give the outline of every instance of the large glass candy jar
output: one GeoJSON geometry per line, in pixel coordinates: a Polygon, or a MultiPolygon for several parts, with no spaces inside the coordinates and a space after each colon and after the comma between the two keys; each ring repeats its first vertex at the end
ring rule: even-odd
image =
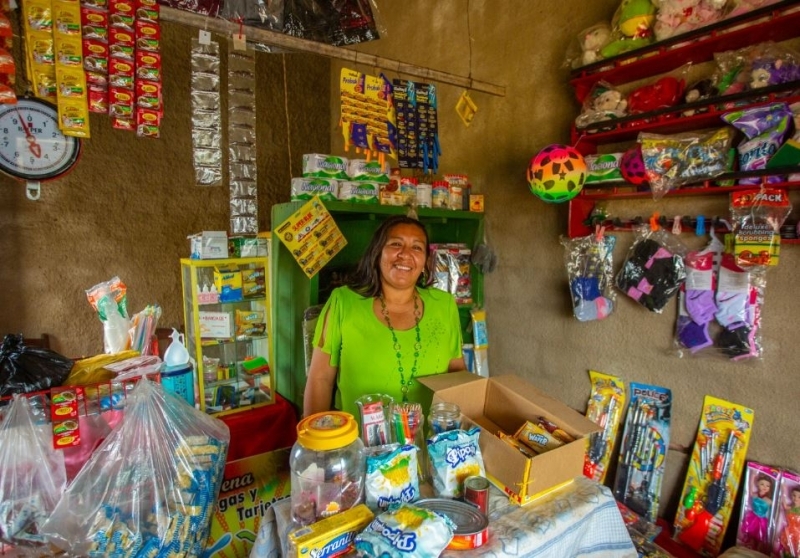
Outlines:
{"type": "Polygon", "coordinates": [[[351,414],[335,411],[328,411],[306,417],[297,426],[298,437],[290,455],[292,518],[299,525],[306,525],[348,509],[364,501],[365,456],[363,443],[358,436],[358,424],[351,414]]]}

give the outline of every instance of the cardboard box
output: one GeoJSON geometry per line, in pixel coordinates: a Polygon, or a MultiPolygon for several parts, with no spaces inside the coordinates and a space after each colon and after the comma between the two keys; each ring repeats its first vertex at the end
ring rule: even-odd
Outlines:
{"type": "Polygon", "coordinates": [[[289,464],[290,447],[230,462],[226,464],[214,516],[213,516],[206,548],[209,558],[229,558],[249,556],[259,530],[260,520],[272,504],[291,495],[291,479],[289,464]]]}
{"type": "Polygon", "coordinates": [[[200,311],[198,316],[199,318],[199,328],[201,338],[221,338],[226,339],[232,337],[232,322],[230,313],[226,312],[220,312],[200,311]]]}
{"type": "Polygon", "coordinates": [[[222,266],[214,268],[214,282],[216,289],[220,296],[220,302],[230,302],[241,301],[243,298],[243,284],[241,271],[237,266],[233,265],[228,267],[222,266]]]}
{"type": "Polygon", "coordinates": [[[188,237],[190,241],[190,259],[213,259],[228,258],[228,240],[226,231],[205,231],[192,235],[188,237]]]}
{"type": "Polygon", "coordinates": [[[508,374],[485,378],[466,371],[419,378],[419,381],[434,391],[433,402],[452,402],[458,404],[467,419],[482,428],[479,442],[488,479],[508,495],[515,503],[526,504],[554,489],[563,486],[582,474],[588,434],[599,431],[600,427],[563,403],[547,395],[519,376],[508,374]],[[529,458],[499,438],[496,432],[501,431],[511,435],[526,421],[541,416],[545,417],[577,439],[554,450],[529,458]]]}

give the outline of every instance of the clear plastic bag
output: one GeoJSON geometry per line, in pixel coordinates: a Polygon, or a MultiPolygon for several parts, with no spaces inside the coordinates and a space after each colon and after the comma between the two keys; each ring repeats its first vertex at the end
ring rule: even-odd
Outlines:
{"type": "Polygon", "coordinates": [[[53,449],[52,438],[47,426],[36,426],[27,398],[16,394],[0,421],[0,542],[14,545],[22,555],[47,555],[46,540],[40,530],[55,507],[66,485],[66,471],[63,453],[53,449]]]}
{"type": "Polygon", "coordinates": [[[581,114],[577,117],[575,123],[577,128],[584,128],[592,124],[608,120],[612,120],[626,116],[628,104],[624,94],[619,90],[610,84],[604,81],[599,81],[592,88],[589,93],[583,101],[582,110],[581,114]]]}
{"type": "Polygon", "coordinates": [[[349,45],[378,39],[385,35],[386,31],[379,23],[377,6],[373,0],[335,0],[328,2],[317,0],[284,0],[285,7],[283,32],[289,35],[337,46],[349,45]]]}
{"type": "Polygon", "coordinates": [[[605,236],[601,233],[573,239],[562,238],[561,243],[564,248],[564,262],[567,272],[572,300],[574,317],[580,321],[590,321],[604,319],[613,311],[616,296],[612,288],[613,254],[616,238],[612,236],[605,236]]]}
{"type": "Polygon", "coordinates": [[[203,552],[222,476],[230,438],[228,427],[222,422],[195,409],[143,377],[129,396],[124,419],[98,448],[64,494],[43,530],[50,542],[72,555],[89,556],[149,556],[162,555],[199,556],[203,552]]]}

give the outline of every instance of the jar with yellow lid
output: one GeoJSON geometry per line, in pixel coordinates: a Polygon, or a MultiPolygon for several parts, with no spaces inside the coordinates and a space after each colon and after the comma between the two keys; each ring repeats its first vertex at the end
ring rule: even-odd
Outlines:
{"type": "Polygon", "coordinates": [[[365,456],[363,443],[358,435],[359,427],[353,416],[347,413],[336,411],[328,411],[308,416],[297,424],[297,440],[292,449],[290,457],[292,518],[297,525],[307,525],[321,519],[351,508],[364,501],[365,456]]]}

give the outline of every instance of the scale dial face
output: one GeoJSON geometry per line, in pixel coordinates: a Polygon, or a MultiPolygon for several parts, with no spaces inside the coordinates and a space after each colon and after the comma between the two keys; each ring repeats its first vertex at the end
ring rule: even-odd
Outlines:
{"type": "Polygon", "coordinates": [[[81,145],[79,138],[63,135],[58,126],[58,115],[55,106],[40,100],[29,98],[20,98],[16,104],[0,104],[0,171],[20,179],[30,181],[38,181],[58,178],[70,170],[78,160],[81,145]]]}

